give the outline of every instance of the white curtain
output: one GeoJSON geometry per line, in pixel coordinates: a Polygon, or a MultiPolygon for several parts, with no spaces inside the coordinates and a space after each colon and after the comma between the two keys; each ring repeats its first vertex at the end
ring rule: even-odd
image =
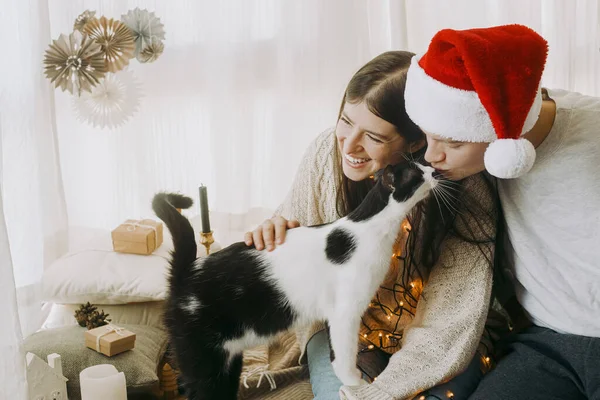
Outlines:
{"type": "MultiPolygon", "coordinates": [[[[16,291],[14,280],[13,266],[3,210],[2,189],[0,187],[0,305],[0,311],[5,315],[0,332],[0,351],[2,355],[0,363],[0,386],[1,384],[0,395],[4,398],[24,399],[26,395],[26,385],[23,355],[20,346],[22,337],[16,291]]],[[[0,164],[0,172],[2,172],[2,164],[0,164]]]]}
{"type": "Polygon", "coordinates": [[[50,39],[50,25],[47,2],[3,2],[0,11],[0,35],[3,39],[2,60],[0,64],[0,183],[0,306],[0,313],[4,316],[0,337],[0,398],[23,399],[26,393],[24,358],[20,350],[22,338],[38,329],[43,320],[39,286],[43,267],[67,251],[67,218],[56,135],[53,93],[41,73],[42,51],[50,39]]]}
{"type": "Polygon", "coordinates": [[[106,0],[3,0],[0,10],[0,35],[2,42],[0,77],[1,212],[0,217],[0,313],[6,316],[0,336],[0,398],[25,398],[17,391],[24,379],[18,350],[21,338],[39,327],[42,317],[38,288],[43,268],[67,250],[69,243],[90,229],[108,230],[126,218],[151,216],[150,199],[157,190],[176,190],[196,197],[200,182],[208,186],[211,212],[221,223],[214,234],[226,236],[226,230],[242,230],[270,213],[284,197],[306,145],[321,131],[334,124],[346,82],[361,65],[379,53],[393,48],[424,52],[431,37],[438,29],[478,27],[515,22],[531,26],[550,40],[550,55],[543,82],[547,87],[560,87],[600,96],[599,8],[597,0],[305,0],[182,0],[178,2],[106,0]],[[136,7],[154,10],[166,27],[165,53],[153,64],[140,64],[133,59],[130,66],[146,92],[138,112],[121,128],[109,130],[95,129],[75,118],[71,96],[51,88],[42,73],[43,54],[51,40],[71,31],[74,19],[86,8],[113,19],[136,7]]]}

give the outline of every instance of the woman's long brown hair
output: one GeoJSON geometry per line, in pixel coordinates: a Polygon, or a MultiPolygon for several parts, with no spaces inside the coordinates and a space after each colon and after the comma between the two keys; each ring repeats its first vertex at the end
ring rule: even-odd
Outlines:
{"type": "MultiPolygon", "coordinates": [[[[474,195],[465,191],[461,182],[452,185],[451,200],[439,201],[432,196],[413,210],[408,219],[412,228],[405,253],[402,284],[406,289],[412,279],[418,278],[425,280],[438,260],[444,240],[448,235],[452,235],[466,242],[478,245],[492,267],[495,259],[484,244],[496,242],[496,237],[489,235],[487,224],[496,222],[501,216],[494,181],[485,177],[487,193],[474,195]],[[482,196],[495,202],[492,211],[481,204],[482,196]]],[[[395,126],[397,133],[403,137],[408,145],[425,139],[423,132],[406,114],[404,94],[408,69],[414,54],[406,51],[389,51],[378,56],[358,70],[349,82],[343,98],[338,117],[340,118],[346,103],[354,104],[364,102],[372,113],[395,126]]],[[[337,209],[339,216],[345,216],[359,205],[373,185],[373,180],[352,181],[342,173],[340,149],[336,145],[336,178],[338,182],[337,209]]],[[[424,154],[424,149],[414,154],[407,154],[406,157],[421,162],[424,154]]]]}
{"type": "MultiPolygon", "coordinates": [[[[390,51],[377,56],[357,71],[348,84],[341,105],[338,118],[340,118],[346,103],[354,104],[364,102],[372,113],[390,123],[396,128],[396,132],[403,137],[409,145],[425,138],[418,126],[411,121],[405,110],[404,93],[406,81],[406,73],[414,54],[406,51],[390,51]]],[[[372,186],[372,180],[365,180],[356,182],[349,179],[344,175],[339,167],[336,173],[340,188],[337,198],[337,211],[340,216],[346,215],[360,204],[372,186]]],[[[341,160],[340,149],[336,145],[336,160],[341,160]]]]}

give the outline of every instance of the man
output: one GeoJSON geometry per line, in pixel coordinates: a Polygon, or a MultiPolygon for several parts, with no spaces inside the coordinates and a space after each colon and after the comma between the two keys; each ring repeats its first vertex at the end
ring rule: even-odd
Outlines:
{"type": "Polygon", "coordinates": [[[600,99],[560,90],[541,90],[540,82],[547,56],[547,42],[531,29],[516,24],[482,29],[440,31],[432,40],[426,54],[414,58],[408,73],[406,92],[406,109],[410,117],[427,135],[428,149],[424,159],[450,179],[459,180],[485,170],[498,178],[498,188],[510,244],[508,249],[512,263],[509,273],[518,301],[533,324],[509,338],[507,354],[485,378],[471,398],[476,400],[561,399],[600,399],[600,172],[600,99]]]}

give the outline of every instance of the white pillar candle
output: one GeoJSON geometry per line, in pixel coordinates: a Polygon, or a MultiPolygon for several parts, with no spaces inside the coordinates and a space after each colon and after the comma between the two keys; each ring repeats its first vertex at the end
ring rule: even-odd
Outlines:
{"type": "Polygon", "coordinates": [[[105,364],[101,364],[84,369],[80,374],[80,384],[82,400],[127,400],[126,385],[126,380],[123,372],[118,372],[116,368],[112,365],[105,364]]]}

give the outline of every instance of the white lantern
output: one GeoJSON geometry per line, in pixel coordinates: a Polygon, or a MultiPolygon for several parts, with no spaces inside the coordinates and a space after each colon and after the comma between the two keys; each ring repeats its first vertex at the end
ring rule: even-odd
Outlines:
{"type": "Polygon", "coordinates": [[[113,365],[105,364],[101,364],[84,369],[80,374],[80,384],[82,400],[127,400],[126,385],[126,381],[124,373],[117,370],[113,365]]]}

